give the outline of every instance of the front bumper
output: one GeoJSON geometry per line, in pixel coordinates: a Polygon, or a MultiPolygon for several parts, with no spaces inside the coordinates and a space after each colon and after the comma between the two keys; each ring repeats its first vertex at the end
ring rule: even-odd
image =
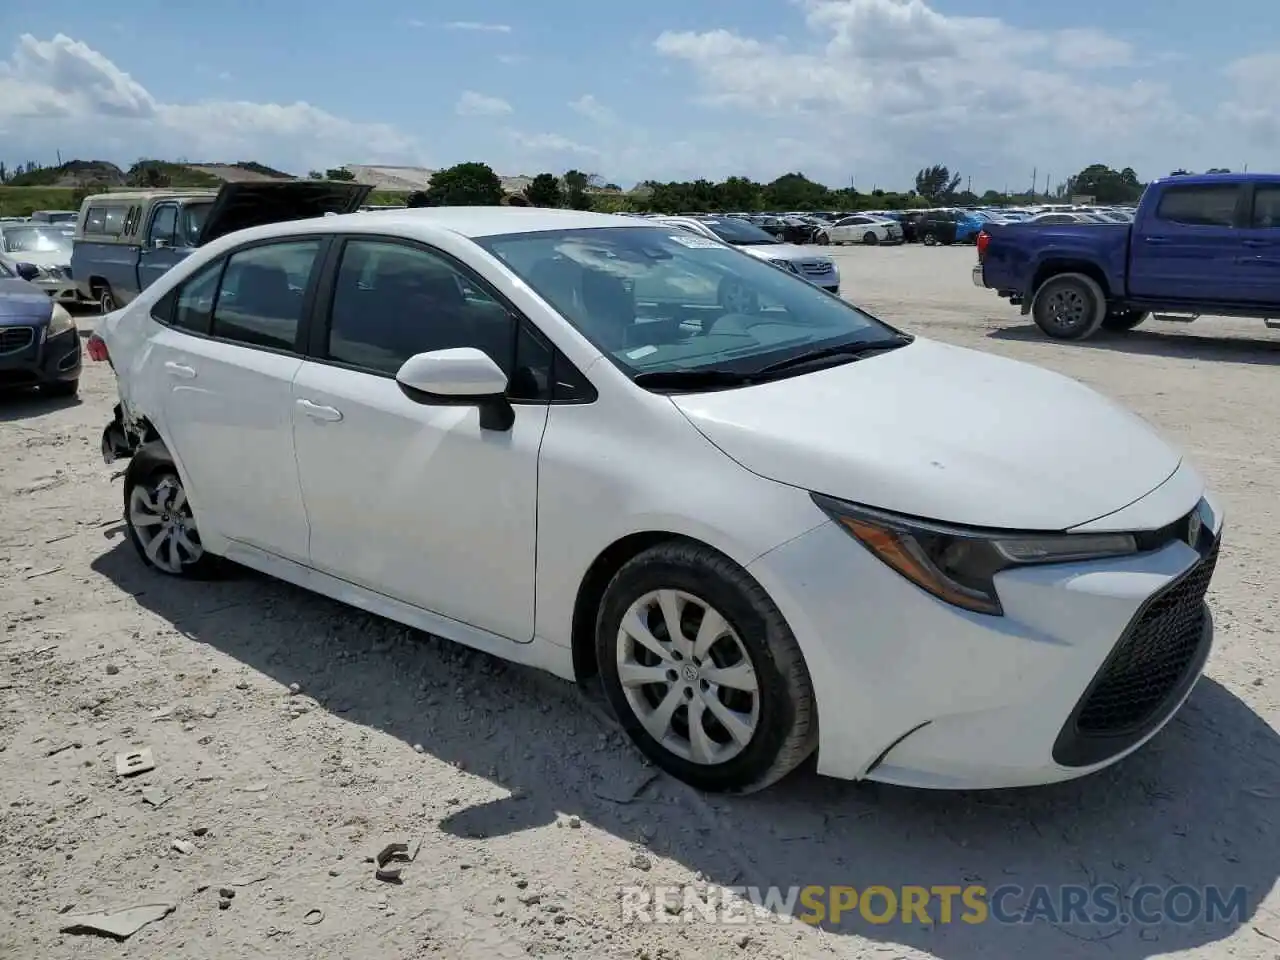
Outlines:
{"type": "Polygon", "coordinates": [[[1197,549],[1177,540],[1151,552],[1114,560],[1024,568],[1000,574],[997,580],[1005,616],[972,615],[929,596],[880,562],[833,523],[825,524],[755,560],[748,568],[775,600],[800,642],[814,687],[820,719],[818,769],[824,775],[926,788],[971,789],[1028,786],[1070,779],[1101,769],[1140,747],[1166,724],[1192,691],[1212,643],[1212,622],[1203,602],[1222,524],[1216,510],[1213,527],[1197,549]],[[1174,594],[1179,603],[1172,659],[1162,660],[1163,607],[1174,594]],[[1138,691],[1145,698],[1140,717],[1124,715],[1125,699],[1146,682],[1160,685],[1138,691]]]}
{"type": "Polygon", "coordinates": [[[974,285],[981,288],[986,288],[984,276],[983,266],[980,262],[972,268],[971,278],[974,285]]]}
{"type": "Polygon", "coordinates": [[[78,380],[81,370],[81,346],[77,330],[73,329],[52,337],[47,337],[47,324],[13,325],[0,327],[0,389],[32,387],[50,383],[78,380]]]}

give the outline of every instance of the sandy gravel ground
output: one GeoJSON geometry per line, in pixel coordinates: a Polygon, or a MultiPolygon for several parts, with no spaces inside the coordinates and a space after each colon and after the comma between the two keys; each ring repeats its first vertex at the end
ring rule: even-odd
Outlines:
{"type": "Polygon", "coordinates": [[[985,794],[933,794],[832,782],[804,772],[760,796],[730,800],[700,797],[644,767],[591,699],[568,686],[422,636],[249,573],[212,585],[174,582],[146,572],[122,536],[119,482],[98,457],[98,437],[114,399],[114,381],[104,365],[88,368],[79,403],[3,400],[0,409],[0,957],[441,958],[718,958],[722,957],[1015,958],[1277,957],[1280,953],[1280,759],[1276,652],[1277,470],[1280,465],[1280,335],[1252,322],[1208,320],[1187,328],[1158,325],[1077,345],[1047,342],[1010,307],[969,284],[972,249],[840,249],[849,297],[914,332],[1043,364],[1085,381],[1137,410],[1188,451],[1224,498],[1230,527],[1211,595],[1219,636],[1206,678],[1172,726],[1138,755],[1098,777],[1052,788],[985,794]],[[739,926],[688,921],[679,911],[650,926],[623,923],[617,892],[622,884],[918,884],[1186,884],[1249,888],[1245,923],[1092,927],[847,922],[827,929],[762,920],[739,926]],[[59,931],[68,914],[161,900],[177,907],[123,944],[59,931]],[[370,858],[387,838],[422,842],[398,886],[376,880],[370,858]],[[128,780],[115,776],[115,754],[146,746],[153,750],[157,769],[128,780]]]}

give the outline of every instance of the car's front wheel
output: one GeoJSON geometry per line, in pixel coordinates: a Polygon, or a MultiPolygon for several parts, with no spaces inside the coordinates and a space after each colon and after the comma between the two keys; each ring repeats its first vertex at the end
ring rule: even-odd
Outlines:
{"type": "Polygon", "coordinates": [[[1134,329],[1151,316],[1149,312],[1137,310],[1119,310],[1117,311],[1109,311],[1101,323],[1101,328],[1111,332],[1123,332],[1134,329]]]}
{"type": "Polygon", "coordinates": [[[204,550],[192,507],[177,469],[155,443],[142,447],[131,462],[125,477],[124,496],[125,520],[130,540],[146,564],[168,575],[203,579],[216,571],[217,559],[204,550]]]}
{"type": "Polygon", "coordinates": [[[811,681],[797,642],[776,606],[750,574],[718,552],[697,544],[673,542],[651,548],[624,565],[608,586],[597,617],[597,654],[605,690],[621,724],[640,749],[663,770],[698,788],[711,791],[749,792],[766,787],[789,773],[813,751],[817,740],[817,716],[811,681]]]}

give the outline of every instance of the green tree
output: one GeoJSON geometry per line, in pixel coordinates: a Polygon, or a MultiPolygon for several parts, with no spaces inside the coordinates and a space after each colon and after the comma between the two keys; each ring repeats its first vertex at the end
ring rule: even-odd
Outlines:
{"type": "Polygon", "coordinates": [[[720,200],[724,209],[731,211],[741,211],[748,212],[760,209],[763,198],[763,191],[761,185],[746,177],[735,176],[729,178],[719,185],[720,200]]]}
{"type": "Polygon", "coordinates": [[[1132,202],[1140,197],[1144,186],[1139,180],[1135,171],[1130,166],[1117,171],[1104,164],[1096,163],[1089,166],[1067,181],[1065,193],[1069,195],[1093,196],[1098,203],[1125,203],[1132,202]]]}
{"type": "Polygon", "coordinates": [[[831,191],[824,185],[808,179],[803,173],[796,172],[782,175],[762,188],[765,207],[779,211],[820,209],[829,205],[831,191]]]}
{"type": "Polygon", "coordinates": [[[958,173],[952,175],[948,166],[937,164],[919,170],[915,177],[915,192],[931,204],[943,204],[952,202],[963,176],[958,173]]]}
{"type": "Polygon", "coordinates": [[[562,205],[564,197],[559,180],[555,175],[548,173],[540,173],[534,177],[532,181],[523,191],[524,197],[533,207],[558,207],[562,205]]]}
{"type": "Polygon", "coordinates": [[[589,175],[577,170],[570,170],[563,175],[563,190],[567,206],[575,210],[591,210],[591,199],[587,191],[590,181],[589,175]]]}
{"type": "Polygon", "coordinates": [[[336,168],[330,168],[325,171],[325,179],[337,181],[346,181],[348,182],[356,180],[355,175],[345,168],[340,167],[336,168]]]}
{"type": "Polygon", "coordinates": [[[434,206],[451,205],[500,205],[504,196],[500,178],[487,164],[479,162],[465,162],[432,174],[430,185],[425,192],[428,205],[434,206]]]}

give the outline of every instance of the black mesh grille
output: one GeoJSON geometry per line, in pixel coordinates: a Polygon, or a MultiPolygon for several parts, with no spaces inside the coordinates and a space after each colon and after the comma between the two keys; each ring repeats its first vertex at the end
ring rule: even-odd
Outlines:
{"type": "Polygon", "coordinates": [[[27,326],[17,326],[13,327],[0,327],[0,353],[11,353],[25,349],[33,343],[35,338],[35,331],[33,327],[27,326]]]}
{"type": "Polygon", "coordinates": [[[1153,599],[1114,650],[1078,713],[1075,726],[1079,735],[1114,735],[1145,724],[1158,711],[1184,678],[1187,670],[1196,658],[1206,616],[1204,600],[1216,563],[1219,548],[1216,543],[1199,564],[1153,599]]]}

